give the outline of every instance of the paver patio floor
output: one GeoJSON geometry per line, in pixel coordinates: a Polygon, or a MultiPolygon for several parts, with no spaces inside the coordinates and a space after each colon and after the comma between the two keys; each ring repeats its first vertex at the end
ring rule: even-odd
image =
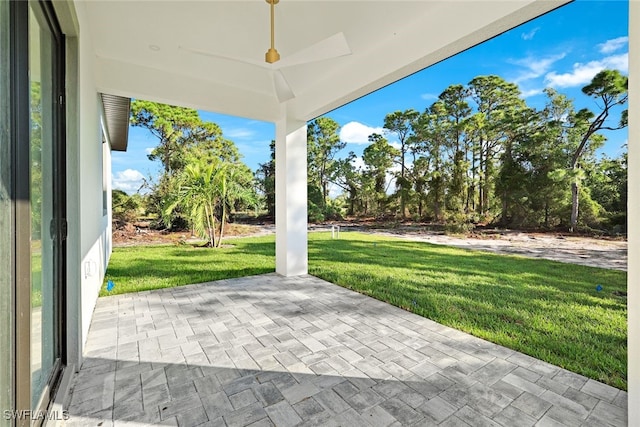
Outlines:
{"type": "Polygon", "coordinates": [[[310,276],[286,278],[271,274],[98,299],[88,338],[84,364],[76,376],[70,400],[68,426],[154,425],[207,426],[398,426],[402,425],[481,426],[627,425],[627,393],[522,354],[463,333],[379,301],[310,276]]]}

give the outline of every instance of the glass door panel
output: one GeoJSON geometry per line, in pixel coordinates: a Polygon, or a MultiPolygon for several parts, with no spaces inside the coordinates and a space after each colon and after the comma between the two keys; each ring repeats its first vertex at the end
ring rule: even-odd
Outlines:
{"type": "MultiPolygon", "coordinates": [[[[10,138],[11,134],[9,110],[11,105],[10,90],[10,37],[9,0],[0,0],[0,362],[0,409],[11,408],[12,403],[13,359],[13,338],[12,330],[15,326],[13,320],[12,259],[13,230],[11,204],[12,177],[11,173],[12,151],[10,147],[10,138]]],[[[8,426],[10,422],[2,417],[0,421],[0,426],[8,426]]]]}
{"type": "Polygon", "coordinates": [[[56,220],[55,216],[53,183],[55,178],[54,156],[55,139],[53,69],[54,39],[45,16],[37,2],[30,2],[29,19],[30,124],[30,196],[31,218],[31,398],[32,409],[38,409],[39,402],[55,370],[58,353],[56,346],[56,302],[55,293],[57,285],[55,259],[56,243],[54,235],[56,220]]]}

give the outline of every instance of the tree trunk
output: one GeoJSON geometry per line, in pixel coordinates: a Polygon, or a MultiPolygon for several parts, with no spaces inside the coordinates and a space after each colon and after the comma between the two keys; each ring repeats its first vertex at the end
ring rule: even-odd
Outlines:
{"type": "Polygon", "coordinates": [[[549,228],[549,205],[548,201],[545,201],[545,206],[544,210],[545,212],[545,216],[544,223],[546,228],[549,228]]]}
{"type": "Polygon", "coordinates": [[[502,196],[502,216],[501,221],[504,226],[508,225],[508,207],[509,209],[508,202],[508,194],[506,190],[504,190],[502,196]]]}
{"type": "Polygon", "coordinates": [[[209,209],[205,204],[205,214],[207,221],[207,228],[209,237],[209,241],[208,245],[213,248],[214,246],[215,248],[215,232],[214,228],[215,224],[212,224],[211,220],[211,216],[209,213],[209,209]]]}
{"type": "Polygon", "coordinates": [[[323,178],[322,184],[323,202],[323,206],[326,206],[327,199],[328,193],[327,183],[323,178]]]}
{"type": "Polygon", "coordinates": [[[348,215],[354,215],[355,211],[355,205],[356,191],[353,190],[353,188],[350,192],[350,196],[349,211],[348,215]]]}
{"type": "Polygon", "coordinates": [[[579,188],[577,183],[573,182],[571,185],[572,199],[572,205],[571,214],[570,227],[569,231],[574,232],[576,228],[577,224],[579,204],[579,188]]]}
{"type": "Polygon", "coordinates": [[[226,212],[226,204],[224,201],[222,204],[222,213],[220,223],[221,223],[219,236],[218,237],[218,242],[217,247],[219,248],[221,245],[223,235],[224,231],[226,212]]]}
{"type": "Polygon", "coordinates": [[[484,184],[483,180],[484,176],[483,146],[483,142],[481,140],[480,144],[479,159],[479,163],[478,168],[479,166],[478,189],[478,213],[482,216],[484,213],[484,189],[485,191],[484,184]]]}
{"type": "Polygon", "coordinates": [[[406,204],[405,195],[405,152],[404,143],[401,150],[401,174],[402,182],[400,188],[400,202],[401,216],[403,220],[406,218],[405,209],[405,202],[406,204]]]}

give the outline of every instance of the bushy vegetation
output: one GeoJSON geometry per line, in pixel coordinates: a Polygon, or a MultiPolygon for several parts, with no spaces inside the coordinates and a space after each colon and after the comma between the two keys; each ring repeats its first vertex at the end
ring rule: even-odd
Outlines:
{"type": "MultiPolygon", "coordinates": [[[[339,136],[339,124],[327,117],[320,117],[308,125],[308,195],[310,220],[338,219],[344,215],[406,220],[431,221],[445,224],[453,229],[466,230],[478,224],[493,224],[518,228],[607,229],[623,233],[626,226],[626,154],[614,159],[596,157],[596,150],[606,142],[601,131],[621,129],[626,126],[627,78],[617,71],[604,70],[582,89],[584,94],[594,100],[598,110],[576,110],[572,100],[552,89],[546,89],[547,104],[539,110],[528,106],[516,85],[496,76],[478,76],[466,85],[454,84],[445,89],[434,103],[421,112],[413,110],[391,112],[384,117],[384,134],[372,134],[359,162],[353,152],[341,159],[336,156],[346,145],[339,136]],[[343,197],[331,201],[328,190],[331,184],[341,189],[343,197]]],[[[266,180],[274,170],[272,161],[263,165],[264,193],[270,195],[273,187],[266,180]]]]}
{"type": "MultiPolygon", "coordinates": [[[[258,204],[258,198],[253,175],[250,170],[241,160],[241,156],[234,143],[223,136],[222,131],[215,123],[203,121],[196,110],[145,101],[137,100],[132,103],[131,125],[145,128],[158,139],[158,144],[149,155],[149,159],[161,161],[163,171],[157,181],[148,183],[150,194],[146,196],[146,214],[156,218],[156,226],[164,228],[176,227],[181,228],[189,227],[192,231],[208,241],[209,247],[219,247],[222,241],[224,226],[232,211],[252,208],[258,204]]],[[[117,205],[114,197],[114,214],[117,205]]]]}

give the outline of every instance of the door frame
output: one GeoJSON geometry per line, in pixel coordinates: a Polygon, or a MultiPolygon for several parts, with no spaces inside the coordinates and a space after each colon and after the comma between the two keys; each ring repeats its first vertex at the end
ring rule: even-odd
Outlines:
{"type": "Polygon", "coordinates": [[[15,362],[14,369],[15,410],[18,415],[15,420],[17,425],[31,425],[31,417],[35,417],[36,424],[42,424],[43,416],[53,400],[67,359],[66,350],[66,210],[65,71],[65,39],[57,21],[51,1],[10,1],[10,31],[11,135],[13,199],[13,252],[15,344],[13,358],[15,362]],[[54,307],[54,344],[57,360],[36,408],[31,407],[31,266],[30,151],[30,90],[29,67],[29,9],[32,5],[40,8],[48,24],[52,37],[52,99],[55,100],[52,113],[53,157],[53,216],[55,220],[52,228],[54,235],[54,293],[52,303],[54,307]]]}

